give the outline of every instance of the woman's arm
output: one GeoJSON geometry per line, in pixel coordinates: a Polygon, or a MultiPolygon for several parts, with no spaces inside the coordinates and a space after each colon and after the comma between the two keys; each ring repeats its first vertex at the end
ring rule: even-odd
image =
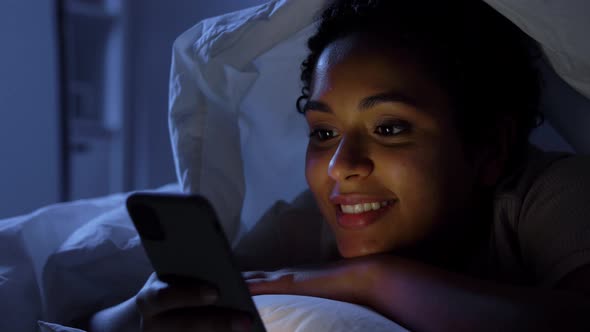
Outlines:
{"type": "MultiPolygon", "coordinates": [[[[410,329],[420,331],[590,331],[590,298],[580,290],[588,285],[569,285],[569,291],[527,288],[504,285],[463,276],[421,264],[392,257],[389,263],[379,264],[375,270],[378,282],[370,290],[369,305],[387,316],[407,325],[410,329]]],[[[590,283],[590,279],[584,279],[585,284],[590,283]]],[[[574,273],[588,273],[581,270],[574,273]]]]}
{"type": "MultiPolygon", "coordinates": [[[[410,260],[390,256],[381,255],[344,260],[339,263],[311,269],[285,270],[270,273],[254,272],[245,275],[253,294],[282,293],[315,296],[367,305],[384,315],[414,331],[590,331],[590,297],[582,292],[583,286],[569,285],[569,291],[515,287],[472,278],[449,272],[410,260]]],[[[590,279],[580,279],[581,283],[589,284],[590,279]]]]}

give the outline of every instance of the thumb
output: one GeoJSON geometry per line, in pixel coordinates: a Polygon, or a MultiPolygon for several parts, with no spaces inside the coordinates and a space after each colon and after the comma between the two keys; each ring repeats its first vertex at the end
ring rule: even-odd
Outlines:
{"type": "Polygon", "coordinates": [[[256,279],[250,279],[246,280],[247,285],[251,294],[251,295],[272,294],[293,294],[293,283],[281,278],[282,279],[272,279],[258,278],[256,279]]]}

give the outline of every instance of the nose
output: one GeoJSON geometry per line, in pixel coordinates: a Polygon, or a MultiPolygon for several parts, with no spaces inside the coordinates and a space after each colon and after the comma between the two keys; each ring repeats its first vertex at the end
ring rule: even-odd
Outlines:
{"type": "Polygon", "coordinates": [[[329,164],[328,173],[331,178],[336,181],[342,181],[365,178],[373,172],[374,166],[373,162],[369,157],[365,147],[363,145],[358,138],[352,137],[343,137],[340,142],[338,147],[331,159],[329,164]]]}

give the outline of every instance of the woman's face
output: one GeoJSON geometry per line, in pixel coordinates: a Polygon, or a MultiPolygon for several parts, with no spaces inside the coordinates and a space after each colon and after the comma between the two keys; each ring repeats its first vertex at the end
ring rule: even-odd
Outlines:
{"type": "Polygon", "coordinates": [[[430,239],[441,237],[441,230],[453,229],[456,234],[465,223],[463,211],[473,200],[478,171],[467,158],[454,123],[447,95],[408,54],[401,50],[380,50],[360,42],[360,38],[352,36],[335,41],[323,51],[315,68],[310,94],[305,114],[311,134],[306,155],[306,179],[324,216],[334,233],[340,253],[345,258],[412,248],[430,239]]]}

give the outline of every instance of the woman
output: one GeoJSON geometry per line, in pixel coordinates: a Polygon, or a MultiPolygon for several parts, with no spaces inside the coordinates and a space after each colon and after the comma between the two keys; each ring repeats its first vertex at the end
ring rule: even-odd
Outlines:
{"type": "MultiPolygon", "coordinates": [[[[303,95],[297,103],[311,129],[306,161],[306,179],[323,215],[333,231],[342,260],[327,265],[270,272],[251,272],[244,274],[252,294],[285,293],[324,297],[366,305],[414,331],[590,330],[590,320],[585,318],[590,308],[590,158],[544,153],[527,144],[530,131],[538,124],[539,85],[534,65],[534,46],[519,30],[481,1],[378,1],[340,0],[325,11],[317,33],[309,41],[310,54],[302,66],[303,95]]],[[[152,276],[137,296],[120,305],[97,314],[92,321],[92,327],[111,326],[105,330],[136,329],[140,319],[143,331],[247,329],[249,318],[207,306],[215,300],[215,291],[190,281],[169,285],[152,276]]]]}

